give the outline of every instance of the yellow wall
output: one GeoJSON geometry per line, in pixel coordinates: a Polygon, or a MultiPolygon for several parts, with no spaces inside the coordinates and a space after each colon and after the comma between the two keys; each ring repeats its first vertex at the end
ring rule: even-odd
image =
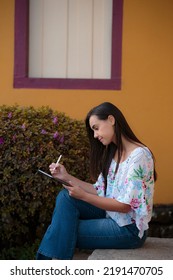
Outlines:
{"type": "Polygon", "coordinates": [[[173,188],[172,171],[173,151],[172,147],[173,141],[172,119],[173,105],[173,77],[172,77],[173,65],[173,0],[124,0],[123,39],[122,91],[61,90],[13,89],[13,68],[14,46],[14,0],[0,0],[0,104],[12,105],[12,104],[41,106],[42,105],[48,105],[54,109],[65,112],[69,116],[79,119],[83,119],[90,108],[104,101],[110,101],[117,105],[124,113],[132,127],[142,141],[148,145],[154,152],[157,162],[157,169],[159,177],[156,185],[155,194],[155,203],[173,203],[173,188]]]}

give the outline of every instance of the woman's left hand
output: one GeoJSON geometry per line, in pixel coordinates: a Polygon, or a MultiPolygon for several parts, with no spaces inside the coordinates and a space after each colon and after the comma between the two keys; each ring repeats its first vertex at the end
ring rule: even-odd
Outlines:
{"type": "Polygon", "coordinates": [[[86,193],[82,188],[76,185],[72,184],[72,182],[69,182],[71,186],[69,186],[63,185],[65,189],[67,189],[69,193],[69,195],[77,199],[83,200],[86,193]]]}

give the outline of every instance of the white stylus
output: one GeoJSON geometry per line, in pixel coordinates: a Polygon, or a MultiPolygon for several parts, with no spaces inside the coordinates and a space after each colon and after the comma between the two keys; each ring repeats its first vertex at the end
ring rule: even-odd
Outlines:
{"type": "MultiPolygon", "coordinates": [[[[56,163],[57,165],[59,163],[62,156],[63,155],[60,155],[56,163]]],[[[54,171],[56,168],[55,166],[54,171]]]]}

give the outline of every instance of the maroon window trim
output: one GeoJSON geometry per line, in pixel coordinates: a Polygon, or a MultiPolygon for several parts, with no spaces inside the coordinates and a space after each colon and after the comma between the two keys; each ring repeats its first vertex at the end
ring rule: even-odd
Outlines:
{"type": "Polygon", "coordinates": [[[14,65],[14,88],[40,88],[55,89],[98,89],[121,90],[121,71],[122,49],[122,28],[123,6],[123,0],[113,0],[113,17],[112,40],[112,56],[111,75],[111,79],[89,79],[55,78],[28,78],[28,56],[29,18],[29,0],[15,0],[15,42],[14,65]]]}

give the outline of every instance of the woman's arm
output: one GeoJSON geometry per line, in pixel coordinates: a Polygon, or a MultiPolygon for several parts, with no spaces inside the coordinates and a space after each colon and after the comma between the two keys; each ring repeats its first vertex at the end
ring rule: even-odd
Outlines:
{"type": "Polygon", "coordinates": [[[128,213],[131,209],[131,206],[127,204],[123,203],[120,202],[112,198],[109,198],[97,196],[93,196],[92,194],[88,193],[86,193],[83,198],[82,200],[87,202],[95,206],[108,211],[112,211],[124,213],[128,213]]]}
{"type": "Polygon", "coordinates": [[[73,184],[71,181],[72,187],[64,186],[69,191],[69,195],[78,199],[82,200],[91,204],[99,208],[109,211],[114,211],[118,212],[127,213],[131,210],[131,206],[128,204],[122,203],[112,198],[101,197],[85,191],[78,186],[73,184]]]}
{"type": "Polygon", "coordinates": [[[127,213],[131,210],[131,206],[128,204],[123,203],[116,200],[116,199],[104,197],[96,196],[91,195],[93,194],[86,193],[86,194],[83,199],[85,201],[92,204],[93,205],[102,209],[109,211],[121,212],[122,213],[127,213]]]}
{"type": "Polygon", "coordinates": [[[68,179],[65,181],[71,182],[69,183],[75,186],[78,185],[76,186],[81,186],[79,187],[83,189],[81,190],[83,190],[87,193],[89,193],[95,196],[96,194],[97,196],[97,192],[96,190],[93,186],[92,184],[85,182],[69,174],[68,175],[68,179]]]}
{"type": "Polygon", "coordinates": [[[73,187],[63,186],[67,189],[68,189],[69,193],[71,196],[76,198],[87,202],[99,208],[109,211],[115,211],[125,213],[129,212],[131,208],[130,205],[123,203],[117,201],[117,200],[110,198],[101,197],[97,195],[97,191],[94,188],[92,184],[88,183],[85,182],[73,176],[68,173],[63,165],[59,164],[52,163],[50,166],[50,171],[53,176],[64,180],[64,181],[69,182],[72,186],[73,187]]]}
{"type": "Polygon", "coordinates": [[[71,175],[67,172],[65,167],[62,165],[58,163],[59,164],[52,163],[49,167],[51,174],[56,178],[62,179],[63,180],[67,182],[71,182],[72,185],[76,185],[83,189],[86,192],[91,193],[95,195],[97,195],[97,191],[94,188],[92,184],[85,182],[71,175]]]}

